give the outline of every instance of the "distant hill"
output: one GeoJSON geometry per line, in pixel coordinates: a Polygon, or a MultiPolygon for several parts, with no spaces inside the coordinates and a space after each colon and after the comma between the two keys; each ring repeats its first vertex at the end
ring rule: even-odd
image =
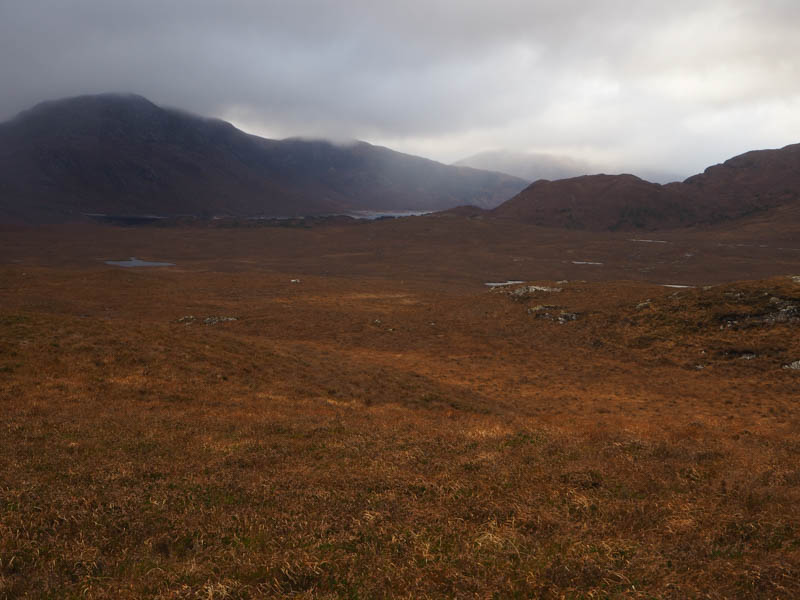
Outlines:
{"type": "Polygon", "coordinates": [[[693,176],[684,181],[662,185],[647,182],[632,175],[593,175],[554,181],[537,181],[516,196],[490,212],[492,216],[512,219],[541,226],[593,230],[654,230],[704,224],[713,224],[734,220],[800,204],[800,143],[777,150],[752,151],[706,169],[704,173],[693,176]]]}
{"type": "Polygon", "coordinates": [[[674,184],[663,186],[645,181],[632,175],[591,175],[555,181],[542,180],[534,183],[518,195],[492,211],[491,215],[543,226],[593,230],[607,230],[668,227],[676,227],[696,221],[696,214],[690,206],[684,206],[684,196],[679,192],[673,190],[674,184]]]}
{"type": "Polygon", "coordinates": [[[173,109],[164,109],[139,96],[109,94],[79,97],[43,103],[0,125],[0,221],[35,222],[56,222],[80,219],[86,213],[125,215],[188,215],[291,216],[361,211],[439,210],[467,203],[492,208],[524,188],[526,181],[503,174],[447,165],[361,142],[345,145],[299,139],[272,140],[246,134],[224,121],[203,118],[173,109]]]}
{"type": "MultiPolygon", "coordinates": [[[[456,162],[455,165],[464,166],[505,173],[533,182],[541,179],[555,180],[599,173],[605,169],[587,161],[576,159],[572,157],[546,153],[515,152],[504,150],[482,152],[456,162]]],[[[683,179],[684,178],[671,172],[650,168],[639,168],[634,171],[639,177],[662,184],[683,179]]]]}
{"type": "Polygon", "coordinates": [[[593,172],[592,167],[586,162],[569,157],[543,153],[523,153],[504,150],[497,150],[478,153],[454,163],[456,165],[501,172],[516,176],[531,182],[541,179],[555,180],[583,175],[593,172]]]}

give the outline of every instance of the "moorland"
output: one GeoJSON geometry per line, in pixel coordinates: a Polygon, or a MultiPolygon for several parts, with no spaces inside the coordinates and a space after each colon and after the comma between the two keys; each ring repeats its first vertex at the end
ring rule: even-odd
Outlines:
{"type": "Polygon", "coordinates": [[[656,185],[629,174],[597,174],[531,183],[505,174],[443,164],[367,144],[253,137],[223,122],[162,108],[138,96],[111,94],[44,103],[0,125],[0,575],[0,598],[798,598],[800,589],[800,145],[744,153],[682,181],[656,185]],[[430,213],[402,218],[355,219],[363,211],[430,213]]]}
{"type": "Polygon", "coordinates": [[[509,597],[578,598],[791,598],[800,595],[800,445],[799,380],[800,256],[796,226],[787,217],[756,215],[744,222],[652,232],[597,232],[546,228],[466,210],[387,220],[200,221],[176,226],[117,227],[93,224],[2,228],[0,245],[0,597],[99,598],[374,598],[509,597]],[[133,256],[175,266],[127,269],[104,263],[133,256]],[[486,282],[522,281],[492,288],[486,282]]]}

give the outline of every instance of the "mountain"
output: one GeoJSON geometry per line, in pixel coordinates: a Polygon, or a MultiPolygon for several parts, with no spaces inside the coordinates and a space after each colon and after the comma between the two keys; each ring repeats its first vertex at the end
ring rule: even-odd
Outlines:
{"type": "Polygon", "coordinates": [[[684,181],[662,185],[645,181],[632,175],[593,175],[554,181],[537,181],[517,195],[490,212],[492,216],[511,219],[542,226],[592,230],[651,230],[721,223],[800,204],[800,143],[777,150],[752,151],[706,169],[704,173],[692,176],[684,181]]]}
{"type": "Polygon", "coordinates": [[[504,174],[446,165],[359,141],[347,146],[321,141],[297,139],[271,140],[247,134],[223,121],[199,117],[179,110],[162,108],[139,96],[107,94],[45,102],[0,125],[0,221],[53,222],[76,220],[88,213],[127,215],[193,215],[288,216],[337,213],[362,210],[437,210],[470,203],[490,208],[520,192],[527,182],[504,174]]]}
{"type": "Polygon", "coordinates": [[[632,175],[602,175],[585,176],[555,181],[540,180],[534,183],[518,195],[492,211],[492,215],[542,226],[595,230],[608,230],[665,227],[673,227],[694,222],[695,216],[690,207],[685,207],[682,193],[673,190],[674,185],[663,186],[645,181],[632,175]]]}
{"type": "Polygon", "coordinates": [[[454,163],[456,165],[506,173],[530,181],[535,181],[541,179],[560,179],[588,174],[593,171],[592,167],[586,162],[567,157],[544,153],[523,153],[504,150],[497,150],[478,153],[454,163]]]}
{"type": "MultiPolygon", "coordinates": [[[[666,170],[650,167],[642,167],[633,169],[632,168],[633,174],[644,180],[655,183],[664,184],[683,181],[686,177],[686,174],[679,174],[670,170],[666,170]]],[[[602,169],[596,172],[604,171],[602,169]]]]}
{"type": "Polygon", "coordinates": [[[751,151],[732,158],[721,164],[709,167],[701,174],[695,175],[685,180],[684,185],[703,196],[717,198],[724,205],[743,205],[758,209],[767,209],[798,202],[800,195],[800,143],[787,146],[781,149],[751,151]]]}
{"type": "MultiPolygon", "coordinates": [[[[602,172],[604,168],[588,162],[570,157],[546,153],[533,153],[515,152],[504,150],[482,152],[456,162],[455,165],[506,173],[533,182],[541,179],[554,180],[569,178],[602,172]]],[[[638,168],[634,171],[639,177],[662,184],[679,180],[683,178],[675,173],[651,168],[638,168]]]]}

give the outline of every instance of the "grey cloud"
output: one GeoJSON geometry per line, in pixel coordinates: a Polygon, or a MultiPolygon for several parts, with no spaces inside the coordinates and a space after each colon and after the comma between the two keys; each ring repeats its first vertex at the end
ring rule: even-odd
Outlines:
{"type": "Polygon", "coordinates": [[[266,133],[366,139],[450,161],[489,149],[565,153],[622,169],[633,161],[661,163],[663,168],[686,172],[750,147],[775,146],[800,140],[800,95],[800,5],[793,1],[712,0],[708,2],[595,0],[527,1],[413,0],[380,3],[374,0],[217,1],[0,0],[0,71],[5,91],[0,97],[0,118],[6,118],[37,101],[80,93],[134,91],[161,103],[211,115],[235,117],[238,125],[266,133]]]}

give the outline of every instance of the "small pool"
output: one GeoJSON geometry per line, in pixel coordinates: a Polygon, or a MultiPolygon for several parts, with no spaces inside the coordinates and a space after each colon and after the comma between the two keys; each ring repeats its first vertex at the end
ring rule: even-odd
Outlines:
{"type": "Polygon", "coordinates": [[[104,261],[106,264],[116,266],[129,268],[132,267],[160,267],[175,266],[174,263],[145,261],[138,259],[135,257],[131,257],[127,260],[114,261],[110,260],[104,261]]]}

